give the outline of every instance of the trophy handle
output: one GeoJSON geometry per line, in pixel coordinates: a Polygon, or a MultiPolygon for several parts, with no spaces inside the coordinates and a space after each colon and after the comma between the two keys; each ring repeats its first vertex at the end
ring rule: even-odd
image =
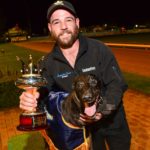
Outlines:
{"type": "MultiPolygon", "coordinates": [[[[24,88],[25,91],[33,95],[35,95],[35,94],[37,91],[37,87],[28,87],[24,88]]],[[[29,111],[24,111],[27,113],[29,113],[36,112],[36,108],[33,108],[33,109],[29,111]]]]}

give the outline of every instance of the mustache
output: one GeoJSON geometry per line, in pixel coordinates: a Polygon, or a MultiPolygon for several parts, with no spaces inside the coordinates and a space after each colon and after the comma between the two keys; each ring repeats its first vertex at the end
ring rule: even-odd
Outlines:
{"type": "Polygon", "coordinates": [[[73,33],[72,32],[68,30],[64,30],[58,35],[60,36],[66,33],[69,34],[73,33]]]}

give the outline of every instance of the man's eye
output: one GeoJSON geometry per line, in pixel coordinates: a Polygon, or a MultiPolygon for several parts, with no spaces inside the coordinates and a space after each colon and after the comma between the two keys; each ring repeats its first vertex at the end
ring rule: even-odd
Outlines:
{"type": "Polygon", "coordinates": [[[73,22],[74,20],[74,18],[70,17],[66,18],[66,21],[69,22],[73,22]]]}
{"type": "Polygon", "coordinates": [[[59,24],[59,23],[60,22],[57,21],[53,22],[54,25],[59,24]]]}
{"type": "Polygon", "coordinates": [[[73,20],[71,19],[67,19],[67,22],[71,22],[73,20]]]}

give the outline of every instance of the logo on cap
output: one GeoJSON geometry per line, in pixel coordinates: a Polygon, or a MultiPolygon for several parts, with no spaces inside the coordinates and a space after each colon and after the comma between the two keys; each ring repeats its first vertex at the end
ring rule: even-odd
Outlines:
{"type": "Polygon", "coordinates": [[[64,5],[63,1],[57,1],[53,4],[56,5],[64,5]]]}

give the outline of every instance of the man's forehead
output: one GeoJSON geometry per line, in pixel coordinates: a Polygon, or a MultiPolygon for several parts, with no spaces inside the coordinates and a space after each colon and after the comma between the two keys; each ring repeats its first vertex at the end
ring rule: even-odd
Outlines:
{"type": "Polygon", "coordinates": [[[68,15],[73,16],[69,11],[62,9],[57,9],[59,10],[55,10],[52,14],[51,16],[58,15],[63,16],[64,15],[68,15]]]}

